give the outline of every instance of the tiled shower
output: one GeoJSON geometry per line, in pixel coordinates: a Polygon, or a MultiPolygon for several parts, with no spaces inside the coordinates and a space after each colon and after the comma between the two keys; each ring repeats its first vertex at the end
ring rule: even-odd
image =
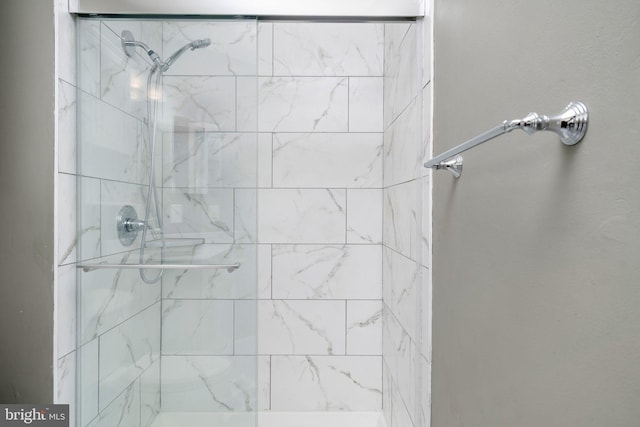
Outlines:
{"type": "Polygon", "coordinates": [[[428,426],[430,385],[429,178],[420,165],[429,152],[430,82],[429,20],[390,22],[322,22],[275,20],[202,20],[80,19],[61,12],[59,49],[79,64],[59,67],[59,206],[61,219],[58,300],[58,400],[81,408],[76,426],[154,425],[166,413],[252,413],[383,412],[387,426],[428,426]],[[143,142],[146,76],[150,64],[143,55],[127,59],[120,45],[120,33],[125,29],[166,55],[187,40],[210,36],[213,49],[190,52],[165,75],[161,94],[163,110],[161,149],[156,158],[166,235],[173,237],[204,238],[204,244],[171,249],[174,259],[211,259],[242,264],[238,270],[167,270],[155,286],[143,283],[136,270],[80,270],[77,265],[84,262],[130,263],[138,255],[119,245],[113,221],[123,202],[142,212],[149,170],[149,147],[143,142]]]}

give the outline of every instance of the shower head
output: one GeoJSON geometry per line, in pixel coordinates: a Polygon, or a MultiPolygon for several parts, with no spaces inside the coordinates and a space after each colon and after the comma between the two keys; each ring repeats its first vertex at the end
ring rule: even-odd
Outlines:
{"type": "Polygon", "coordinates": [[[211,44],[211,40],[208,38],[204,39],[199,39],[186,44],[172,54],[162,66],[162,71],[166,71],[182,54],[188,50],[193,50],[207,47],[211,44]]]}
{"type": "Polygon", "coordinates": [[[206,39],[199,39],[192,42],[191,43],[191,49],[193,50],[206,47],[210,45],[212,41],[208,38],[204,38],[206,39]]]}
{"type": "Polygon", "coordinates": [[[132,57],[135,53],[135,47],[139,47],[145,50],[145,51],[154,63],[152,70],[154,71],[158,69],[158,68],[163,72],[169,69],[172,64],[187,50],[193,50],[207,47],[211,44],[211,40],[208,38],[195,40],[185,45],[172,54],[166,62],[163,62],[159,55],[144,43],[140,41],[135,40],[132,33],[125,29],[121,34],[121,42],[123,50],[127,56],[132,57]]]}

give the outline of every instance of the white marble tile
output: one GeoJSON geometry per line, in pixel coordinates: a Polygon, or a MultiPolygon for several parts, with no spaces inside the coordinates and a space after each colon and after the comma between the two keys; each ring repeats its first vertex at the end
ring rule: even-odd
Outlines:
{"type": "Polygon", "coordinates": [[[268,299],[272,298],[272,245],[261,245],[263,244],[257,246],[258,254],[258,298],[263,299],[268,299]]]}
{"type": "MultiPolygon", "coordinates": [[[[419,86],[420,76],[417,55],[417,44],[416,23],[386,23],[385,27],[384,96],[385,101],[384,112],[385,129],[402,112],[417,93],[419,86]]],[[[420,60],[420,69],[423,64],[420,60]]]]}
{"type": "Polygon", "coordinates": [[[186,128],[194,130],[223,131],[236,131],[236,81],[235,77],[204,75],[206,76],[166,76],[164,80],[162,98],[162,129],[173,129],[186,128]]]}
{"type": "Polygon", "coordinates": [[[383,189],[347,189],[347,243],[369,243],[376,244],[382,242],[383,193],[383,189]]]}
{"type": "Polygon", "coordinates": [[[389,368],[392,379],[407,407],[413,410],[415,403],[416,369],[415,364],[415,346],[410,337],[390,311],[386,307],[383,311],[383,355],[389,368]]]}
{"type": "Polygon", "coordinates": [[[349,132],[383,132],[383,77],[349,77],[349,132]]]}
{"type": "Polygon", "coordinates": [[[417,200],[420,187],[416,180],[407,182],[384,189],[383,233],[383,241],[385,245],[412,259],[416,259],[419,238],[418,233],[419,231],[417,221],[419,208],[417,200]]]}
{"type": "Polygon", "coordinates": [[[425,170],[423,166],[424,152],[420,122],[423,115],[421,110],[422,106],[421,97],[417,97],[386,130],[384,134],[384,186],[389,186],[405,182],[423,175],[425,170]]]}
{"type": "Polygon", "coordinates": [[[257,71],[257,51],[258,35],[257,22],[253,20],[237,21],[229,20],[223,21],[164,21],[163,26],[163,52],[165,60],[184,45],[198,39],[209,38],[212,44],[204,48],[186,52],[167,72],[167,75],[255,75],[257,71]]]}
{"type": "Polygon", "coordinates": [[[346,239],[346,191],[337,189],[260,189],[258,195],[258,203],[260,207],[258,221],[258,242],[264,243],[344,243],[346,239]]]}
{"type": "Polygon", "coordinates": [[[332,355],[345,353],[345,301],[281,300],[261,300],[258,305],[259,345],[259,354],[327,354],[332,355]]]}
{"type": "Polygon", "coordinates": [[[348,132],[348,79],[344,77],[259,77],[258,106],[259,111],[258,130],[263,132],[348,132]]]}
{"type": "Polygon", "coordinates": [[[422,67],[422,86],[426,85],[427,83],[431,81],[432,55],[432,32],[431,34],[432,21],[430,17],[420,21],[422,26],[421,30],[422,36],[422,58],[423,62],[422,67]]]}
{"type": "Polygon", "coordinates": [[[164,300],[162,306],[162,355],[216,355],[233,354],[234,325],[234,318],[233,301],[229,300],[224,301],[206,300],[164,300]]]}
{"type": "Polygon", "coordinates": [[[426,426],[431,426],[431,364],[423,357],[420,358],[421,368],[421,393],[422,395],[420,407],[421,411],[421,425],[426,426]]]}
{"type": "MultiPolygon", "coordinates": [[[[139,247],[142,233],[139,233],[137,237],[130,246],[124,246],[119,239],[117,229],[117,217],[119,212],[124,205],[130,205],[136,210],[138,217],[144,219],[146,194],[147,187],[140,185],[109,181],[101,181],[101,203],[100,207],[101,217],[101,255],[103,256],[112,254],[139,247]]],[[[153,219],[153,203],[151,207],[152,213],[148,222],[157,228],[157,221],[153,219]]]]}
{"type": "Polygon", "coordinates": [[[421,320],[422,324],[421,337],[421,354],[429,363],[432,359],[432,307],[431,303],[432,299],[432,291],[430,278],[425,278],[430,273],[426,270],[423,275],[422,301],[421,320]]]}
{"type": "Polygon", "coordinates": [[[382,370],[383,398],[382,396],[383,416],[385,421],[385,425],[391,427],[392,415],[392,389],[393,385],[389,368],[387,363],[387,359],[383,357],[382,370]]]}
{"type": "Polygon", "coordinates": [[[80,364],[79,373],[79,389],[76,390],[78,401],[77,401],[80,406],[80,425],[85,426],[94,418],[98,415],[99,410],[99,339],[95,339],[76,350],[76,363],[80,364]]]}
{"type": "Polygon", "coordinates": [[[395,426],[402,426],[413,427],[415,426],[409,412],[414,410],[407,405],[404,401],[395,384],[392,385],[390,393],[391,404],[390,425],[395,426]]]}
{"type": "Polygon", "coordinates": [[[82,92],[79,101],[80,109],[78,139],[78,147],[80,158],[78,163],[79,173],[85,176],[136,183],[148,182],[148,178],[150,162],[147,147],[143,137],[143,124],[124,112],[82,92]]]}
{"type": "Polygon", "coordinates": [[[256,187],[256,173],[257,139],[255,134],[247,133],[182,132],[176,132],[171,134],[166,134],[163,140],[163,184],[164,188],[187,187],[256,187]]]}
{"type": "Polygon", "coordinates": [[[192,237],[205,238],[208,243],[233,243],[233,228],[234,214],[233,189],[189,188],[175,188],[163,190],[164,229],[165,237],[192,237]]]}
{"type": "Polygon", "coordinates": [[[76,189],[76,175],[58,173],[58,213],[57,217],[58,235],[58,264],[60,265],[77,262],[77,228],[76,189]]]}
{"type": "Polygon", "coordinates": [[[374,23],[294,23],[280,22],[274,24],[274,75],[317,76],[342,76],[349,75],[372,76],[381,76],[383,70],[384,24],[374,23]]]}
{"type": "MultiPolygon", "coordinates": [[[[160,290],[158,286],[150,286],[143,283],[137,270],[114,270],[100,269],[88,272],[81,272],[79,284],[81,291],[79,303],[82,307],[78,333],[83,343],[88,341],[106,332],[160,299],[160,290]]],[[[113,261],[125,263],[138,263],[137,254],[126,254],[113,261]]]]}
{"type": "Polygon", "coordinates": [[[75,403],[76,393],[76,354],[74,350],[66,355],[57,360],[57,370],[56,387],[54,399],[54,404],[69,404],[73,407],[75,403]]]}
{"type": "Polygon", "coordinates": [[[78,34],[77,42],[78,46],[77,85],[84,91],[96,97],[100,96],[100,61],[101,39],[101,21],[97,20],[83,19],[76,22],[76,30],[78,34]]]}
{"type": "Polygon", "coordinates": [[[78,192],[77,201],[80,205],[80,221],[78,228],[80,234],[78,240],[80,252],[77,257],[80,261],[95,258],[101,256],[101,247],[102,243],[101,232],[101,182],[97,179],[82,177],[76,182],[80,187],[78,192]]]}
{"type": "Polygon", "coordinates": [[[258,76],[273,76],[273,28],[274,24],[269,22],[258,22],[258,76]]]}
{"type": "MultiPolygon", "coordinates": [[[[239,268],[231,272],[225,269],[189,270],[165,270],[163,274],[162,283],[163,298],[180,299],[250,299],[256,297],[257,268],[256,263],[256,249],[254,245],[205,244],[190,248],[183,248],[186,258],[180,257],[183,262],[214,264],[240,264],[239,268]]],[[[174,259],[177,252],[174,248],[168,256],[174,259]]]]}
{"type": "Polygon", "coordinates": [[[382,410],[381,357],[377,356],[272,356],[272,388],[271,407],[273,411],[377,411],[382,410]]]}
{"type": "Polygon", "coordinates": [[[233,336],[234,334],[233,354],[238,355],[254,355],[258,353],[257,348],[258,324],[258,300],[236,300],[234,303],[233,336]]]}
{"type": "Polygon", "coordinates": [[[76,368],[76,352],[74,351],[57,360],[57,367],[55,385],[55,393],[53,401],[54,404],[69,404],[69,426],[75,426],[76,412],[76,368]]]}
{"type": "Polygon", "coordinates": [[[162,410],[186,412],[199,411],[249,411],[255,409],[256,395],[256,356],[164,356],[162,362],[162,410]]]}
{"type": "Polygon", "coordinates": [[[132,382],[137,378],[160,357],[160,304],[156,303],[100,337],[100,364],[99,368],[100,382],[99,390],[100,394],[100,409],[102,410],[114,399],[129,387],[132,382]]]}
{"type": "Polygon", "coordinates": [[[431,159],[432,155],[431,127],[433,118],[432,111],[432,85],[429,84],[423,88],[421,93],[422,109],[422,144],[420,151],[421,160],[419,163],[419,176],[426,177],[430,176],[431,170],[423,167],[424,163],[431,159]]]}
{"type": "Polygon", "coordinates": [[[55,309],[56,313],[56,322],[55,331],[57,339],[57,357],[60,358],[72,352],[76,346],[76,269],[75,265],[58,267],[58,282],[56,288],[57,296],[57,300],[55,309]]]}
{"type": "Polygon", "coordinates": [[[140,383],[137,381],[130,385],[110,403],[108,407],[101,411],[98,417],[91,422],[87,427],[129,427],[138,426],[140,422],[140,383]]]}
{"type": "Polygon", "coordinates": [[[263,188],[268,188],[272,187],[272,161],[273,139],[273,133],[258,133],[258,187],[263,188]]]}
{"type": "Polygon", "coordinates": [[[382,355],[382,301],[355,301],[351,300],[347,302],[347,355],[382,355]]]}
{"type": "Polygon", "coordinates": [[[260,411],[270,411],[271,387],[271,356],[258,356],[258,392],[257,397],[258,401],[258,405],[257,409],[260,411]]]}
{"type": "Polygon", "coordinates": [[[276,133],[273,140],[273,186],[289,188],[293,187],[314,188],[378,188],[382,186],[382,154],[383,142],[381,133],[307,133],[303,134],[293,133],[276,133]]]}
{"type": "MultiPolygon", "coordinates": [[[[150,66],[148,57],[143,49],[136,49],[134,55],[130,57],[123,51],[121,39],[121,31],[116,31],[118,27],[126,28],[123,23],[116,21],[108,21],[109,27],[103,23],[102,33],[101,60],[101,99],[105,102],[142,120],[147,114],[146,106],[147,102],[147,83],[150,66]]],[[[140,39],[140,34],[133,33],[135,38],[140,39]]],[[[151,42],[144,38],[144,42],[152,46],[151,42]]],[[[152,25],[151,21],[145,25],[152,25]]],[[[160,23],[155,23],[158,28],[160,23]]]]}
{"type": "Polygon", "coordinates": [[[160,360],[158,359],[141,375],[139,380],[140,384],[140,427],[150,427],[160,412],[161,406],[160,360]]]}
{"type": "Polygon", "coordinates": [[[347,245],[341,246],[319,245],[274,245],[272,262],[273,298],[282,299],[380,299],[382,295],[382,249],[380,245],[347,245]]]}
{"type": "Polygon", "coordinates": [[[258,123],[258,79],[255,75],[250,77],[237,77],[237,105],[236,109],[237,121],[237,130],[245,132],[253,132],[257,131],[258,123]]]}
{"type": "Polygon", "coordinates": [[[60,80],[58,84],[59,91],[58,106],[58,166],[59,172],[74,174],[76,173],[76,97],[77,88],[64,81],[60,80]]]}
{"type": "Polygon", "coordinates": [[[74,16],[69,13],[68,0],[56,0],[57,31],[57,47],[58,51],[57,55],[58,73],[58,77],[72,84],[76,85],[76,41],[77,37],[76,32],[76,20],[74,16]]]}
{"type": "MultiPolygon", "coordinates": [[[[383,251],[383,300],[394,314],[403,327],[413,338],[417,340],[416,330],[417,320],[417,304],[419,280],[420,280],[418,267],[416,262],[390,249],[385,247],[383,251]]],[[[422,273],[429,273],[423,267],[422,273]]]]}
{"type": "Polygon", "coordinates": [[[257,243],[257,189],[243,189],[239,188],[234,190],[234,241],[237,243],[257,243]]]}

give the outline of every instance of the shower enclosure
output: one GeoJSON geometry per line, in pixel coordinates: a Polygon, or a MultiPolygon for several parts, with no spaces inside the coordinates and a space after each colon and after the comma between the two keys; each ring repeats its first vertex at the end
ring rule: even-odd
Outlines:
{"type": "Polygon", "coordinates": [[[186,425],[178,413],[199,414],[204,425],[254,426],[258,404],[256,311],[257,287],[256,211],[257,165],[257,25],[254,19],[194,20],[107,19],[91,17],[78,19],[77,168],[78,219],[77,408],[76,418],[78,426],[155,425],[186,425]]]}
{"type": "MultiPolygon", "coordinates": [[[[428,425],[429,343],[429,288],[422,289],[429,258],[427,217],[428,171],[422,167],[429,146],[420,119],[430,110],[429,64],[422,61],[422,46],[428,44],[428,26],[419,18],[371,18],[267,16],[249,19],[146,15],[122,17],[98,14],[77,16],[77,165],[68,176],[77,177],[78,266],[77,361],[76,425],[95,427],[136,426],[245,427],[318,426],[399,427],[428,425]]],[[[154,3],[147,13],[160,13],[154,3]]]]}

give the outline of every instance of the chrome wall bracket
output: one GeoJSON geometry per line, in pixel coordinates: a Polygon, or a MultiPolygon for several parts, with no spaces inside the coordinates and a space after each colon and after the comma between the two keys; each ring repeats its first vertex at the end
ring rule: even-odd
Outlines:
{"type": "Polygon", "coordinates": [[[461,176],[463,168],[463,159],[464,161],[462,154],[455,157],[441,162],[435,166],[436,170],[444,169],[452,173],[455,178],[459,178],[461,176]]]}
{"type": "Polygon", "coordinates": [[[560,114],[550,117],[532,112],[522,119],[502,122],[506,133],[514,129],[521,129],[530,135],[538,131],[543,130],[552,131],[559,135],[562,143],[566,145],[575,145],[583,138],[586,133],[588,122],[588,111],[586,107],[582,102],[574,101],[569,104],[560,114]]]}
{"type": "Polygon", "coordinates": [[[123,30],[121,34],[121,43],[123,50],[128,57],[133,57],[135,53],[135,46],[131,43],[135,41],[135,40],[133,35],[131,31],[127,30],[123,30]]]}
{"type": "Polygon", "coordinates": [[[562,143],[569,146],[574,145],[581,141],[586,133],[588,125],[588,110],[585,104],[578,101],[573,101],[560,114],[553,116],[540,115],[532,112],[522,119],[514,120],[506,120],[499,125],[429,160],[423,165],[428,168],[449,170],[457,179],[461,176],[462,166],[462,158],[459,154],[496,137],[516,129],[521,129],[529,135],[542,130],[551,131],[559,135],[562,143]]]}

